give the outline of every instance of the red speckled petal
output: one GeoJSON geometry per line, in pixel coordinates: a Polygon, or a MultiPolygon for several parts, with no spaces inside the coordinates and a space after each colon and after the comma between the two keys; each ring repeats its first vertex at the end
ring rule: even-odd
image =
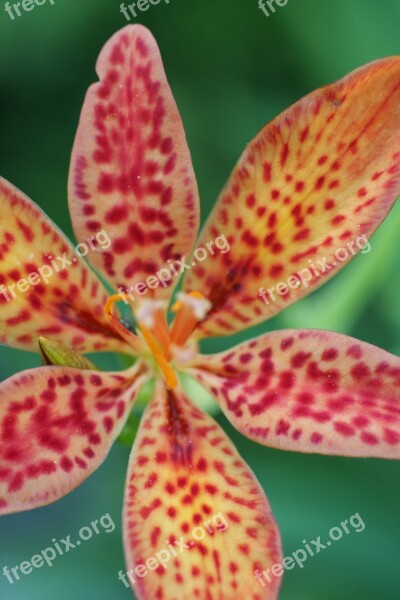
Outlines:
{"type": "Polygon", "coordinates": [[[373,346],[341,334],[322,331],[307,331],[287,330],[266,334],[249,342],[242,343],[230,351],[211,356],[199,356],[193,364],[191,372],[217,399],[226,415],[241,433],[262,444],[286,450],[348,456],[400,458],[400,358],[373,346]]]}
{"type": "Polygon", "coordinates": [[[322,88],[305,97],[266,126],[245,150],[202,233],[199,246],[223,233],[231,244],[230,253],[215,252],[206,263],[189,271],[184,286],[187,291],[200,289],[215,307],[198,330],[198,335],[227,335],[262,321],[322,284],[348,262],[368,241],[360,236],[370,237],[391,208],[400,191],[400,58],[387,58],[360,68],[337,83],[322,88]],[[259,288],[271,289],[283,282],[287,284],[267,298],[268,305],[259,297],[259,288]],[[289,278],[304,269],[309,269],[307,286],[289,278]]]}
{"type": "Polygon", "coordinates": [[[104,461],[113,442],[120,432],[146,375],[142,363],[138,363],[133,370],[116,373],[104,373],[60,367],[45,367],[21,372],[0,384],[0,515],[26,510],[48,504],[67,494],[85,480],[104,461]]]}
{"type": "Polygon", "coordinates": [[[253,475],[221,428],[210,418],[189,402],[180,391],[167,392],[159,386],[145,414],[132,451],[129,468],[125,498],[124,521],[125,550],[128,570],[133,578],[132,587],[139,600],[184,600],[188,599],[233,600],[244,598],[251,600],[271,600],[277,598],[279,579],[275,578],[270,585],[263,588],[253,575],[256,569],[262,570],[281,560],[280,534],[263,491],[253,475]],[[166,559],[164,565],[153,558],[158,554],[166,559]],[[147,560],[146,576],[140,564],[146,565],[147,560]]]}
{"type": "MultiPolygon", "coordinates": [[[[168,259],[179,259],[191,250],[198,228],[198,191],[181,119],[166,78],[157,44],[149,31],[141,25],[132,25],[123,29],[112,37],[101,52],[97,64],[97,72],[101,81],[90,87],[85,100],[73,151],[69,183],[70,212],[77,237],[84,237],[104,227],[112,239],[112,245],[108,252],[91,257],[93,263],[116,288],[120,286],[126,288],[145,280],[167,264],[168,259]]],[[[171,292],[167,286],[160,285],[145,296],[168,297],[171,292]]]]}
{"type": "Polygon", "coordinates": [[[79,352],[115,350],[123,350],[125,345],[110,327],[103,314],[103,308],[108,296],[103,286],[83,260],[78,257],[68,240],[44,213],[32,201],[4,179],[0,179],[0,343],[27,350],[38,352],[38,336],[47,336],[62,340],[64,344],[79,352]]]}

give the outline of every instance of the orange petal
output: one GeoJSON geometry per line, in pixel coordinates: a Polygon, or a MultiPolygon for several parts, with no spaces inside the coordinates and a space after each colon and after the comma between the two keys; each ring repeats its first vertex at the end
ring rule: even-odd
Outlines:
{"type": "Polygon", "coordinates": [[[46,336],[62,340],[64,344],[79,352],[115,350],[124,350],[124,344],[111,328],[103,315],[103,307],[107,299],[107,293],[100,282],[83,260],[78,258],[69,241],[43,212],[32,201],[4,179],[0,178],[0,306],[0,343],[27,350],[38,352],[38,337],[46,336]]]}
{"type": "Polygon", "coordinates": [[[0,384],[0,515],[26,510],[48,504],[62,497],[79,485],[104,461],[113,442],[119,434],[136,398],[137,393],[147,377],[142,364],[137,363],[133,370],[116,373],[106,373],[95,371],[84,371],[63,367],[44,367],[21,372],[0,384]]]}
{"type": "Polygon", "coordinates": [[[220,427],[210,418],[189,402],[180,391],[166,392],[160,385],[146,411],[132,451],[127,482],[124,515],[125,549],[129,578],[137,598],[141,600],[170,600],[203,598],[265,600],[276,599],[280,580],[275,578],[271,584],[263,588],[255,577],[254,571],[268,569],[272,564],[281,560],[280,535],[263,491],[250,470],[220,427]]]}
{"type": "Polygon", "coordinates": [[[226,352],[214,355],[200,356],[192,362],[189,372],[214,395],[228,418],[241,433],[262,444],[286,450],[336,455],[389,458],[400,458],[400,358],[371,345],[340,334],[322,331],[287,330],[265,334],[249,342],[245,342],[226,352]]]}
{"type": "Polygon", "coordinates": [[[339,270],[362,248],[389,211],[400,191],[400,57],[381,60],[358,69],[337,83],[322,88],[308,95],[267,125],[246,148],[203,231],[199,246],[224,233],[231,247],[230,253],[215,252],[204,265],[193,269],[188,273],[184,286],[185,291],[200,289],[215,307],[198,330],[198,335],[226,335],[261,322],[322,284],[339,270]],[[266,294],[267,305],[258,295],[261,285],[266,290],[273,288],[273,296],[266,294]],[[288,279],[303,270],[307,270],[302,280],[288,279]]]}
{"type": "Polygon", "coordinates": [[[112,240],[110,250],[91,256],[92,262],[115,288],[127,288],[140,283],[163,267],[167,267],[164,277],[164,285],[154,280],[149,284],[155,289],[141,287],[132,292],[138,301],[142,295],[168,298],[171,292],[167,286],[177,281],[169,270],[168,259],[179,259],[191,251],[198,227],[198,191],[181,119],[165,75],[158,47],[151,33],[144,26],[135,25],[124,28],[114,35],[104,47],[97,62],[97,72],[101,81],[89,87],[84,104],[73,151],[69,183],[69,205],[75,232],[78,238],[83,238],[104,227],[112,240]]]}

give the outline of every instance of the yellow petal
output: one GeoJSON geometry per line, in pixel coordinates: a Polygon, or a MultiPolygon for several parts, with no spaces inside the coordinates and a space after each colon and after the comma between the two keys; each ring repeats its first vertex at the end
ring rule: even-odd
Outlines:
{"type": "Polygon", "coordinates": [[[104,227],[112,240],[110,248],[92,257],[93,263],[113,287],[126,289],[140,284],[152,275],[151,288],[143,285],[131,293],[138,303],[142,297],[169,297],[173,286],[179,281],[169,270],[168,259],[176,260],[190,252],[197,234],[199,214],[197,185],[180,115],[166,78],[158,46],[151,33],[142,25],[130,25],[115,34],[107,43],[101,52],[96,67],[100,81],[89,87],[83,107],[72,156],[69,184],[69,202],[72,221],[77,237],[83,238],[104,227]],[[154,277],[161,268],[165,269],[158,278],[154,277]]]}
{"type": "Polygon", "coordinates": [[[62,341],[65,345],[78,352],[129,350],[111,328],[103,314],[103,307],[107,299],[107,292],[95,274],[77,254],[68,240],[35,203],[4,179],[0,178],[0,307],[0,343],[27,350],[38,352],[38,340],[40,336],[51,337],[62,341]]]}
{"type": "Polygon", "coordinates": [[[273,564],[281,560],[280,535],[264,492],[225,434],[215,422],[188,401],[179,390],[168,392],[159,386],[144,416],[131,456],[126,489],[124,516],[125,551],[129,575],[125,576],[139,600],[177,600],[215,598],[222,600],[235,600],[239,598],[270,600],[277,598],[280,579],[275,579],[268,586],[262,587],[255,577],[255,571],[267,569],[273,564]]]}
{"type": "Polygon", "coordinates": [[[266,126],[246,148],[201,235],[200,246],[224,234],[231,248],[229,253],[215,252],[208,261],[188,272],[184,285],[186,291],[199,289],[214,305],[205,322],[198,329],[198,336],[229,334],[263,321],[322,284],[344,266],[353,256],[366,247],[368,239],[386,216],[400,192],[400,57],[382,59],[357,70],[335,84],[324,87],[306,96],[266,126]],[[265,289],[264,299],[258,294],[261,286],[265,289]]]}

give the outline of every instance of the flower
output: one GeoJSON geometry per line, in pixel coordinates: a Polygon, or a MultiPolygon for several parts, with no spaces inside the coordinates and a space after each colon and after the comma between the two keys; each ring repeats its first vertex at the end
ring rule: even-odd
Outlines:
{"type": "MultiPolygon", "coordinates": [[[[400,58],[386,58],[357,70],[338,82],[309,94],[269,124],[248,145],[199,237],[199,246],[224,234],[231,251],[209,255],[207,262],[188,271],[169,327],[166,313],[177,279],[151,289],[133,305],[136,329],[127,328],[113,306],[125,294],[108,295],[102,283],[81,259],[53,276],[47,284],[29,279],[32,289],[8,302],[3,293],[0,322],[1,343],[27,350],[42,350],[48,365],[15,375],[0,385],[0,511],[5,514],[48,504],[72,490],[100,465],[121,430],[143,385],[152,377],[155,381],[152,399],[146,409],[130,456],[124,506],[124,536],[127,565],[135,592],[140,599],[207,598],[277,599],[279,578],[262,589],[253,574],[282,560],[279,532],[264,492],[221,428],[187,398],[179,382],[179,372],[189,373],[215,397],[227,417],[242,434],[264,445],[302,452],[392,458],[400,456],[400,359],[366,343],[333,332],[290,330],[268,333],[216,355],[201,355],[197,343],[206,336],[228,335],[260,322],[319,286],[334,273],[314,276],[307,287],[294,287],[268,306],[259,299],[259,285],[289,278],[309,260],[333,262],[335,249],[359,235],[369,238],[390,210],[400,190],[400,58]],[[121,372],[100,372],[79,353],[97,351],[119,351],[135,357],[134,365],[121,372]],[[164,564],[153,556],[168,543],[170,561],[164,564]],[[193,532],[203,526],[202,539],[193,532]],[[229,527],[221,528],[221,514],[229,527]]],[[[100,81],[90,87],[85,100],[73,151],[69,182],[69,207],[77,239],[87,239],[102,228],[109,233],[113,246],[87,258],[114,289],[127,288],[162,269],[166,262],[188,256],[194,247],[198,226],[198,191],[180,117],[165,76],[156,42],[148,30],[136,24],[115,34],[101,52],[97,66],[100,81]]],[[[0,200],[2,213],[0,258],[2,285],[36,271],[52,255],[72,251],[68,241],[34,203],[5,180],[0,180],[0,200]]]]}

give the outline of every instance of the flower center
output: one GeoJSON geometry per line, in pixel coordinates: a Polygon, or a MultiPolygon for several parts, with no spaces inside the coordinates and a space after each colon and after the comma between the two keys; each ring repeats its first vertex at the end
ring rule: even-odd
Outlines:
{"type": "Polygon", "coordinates": [[[211,307],[211,303],[199,292],[186,293],[180,291],[177,295],[177,301],[171,308],[171,312],[176,314],[170,327],[166,318],[166,302],[156,300],[144,300],[134,314],[137,322],[138,333],[136,334],[128,330],[113,313],[114,303],[130,298],[125,294],[115,294],[109,297],[104,308],[105,316],[113,327],[119,334],[138,354],[145,355],[150,353],[160,368],[164,375],[168,389],[174,389],[178,383],[177,376],[171,364],[174,354],[174,348],[179,348],[184,346],[199,322],[203,320],[211,307]]]}

